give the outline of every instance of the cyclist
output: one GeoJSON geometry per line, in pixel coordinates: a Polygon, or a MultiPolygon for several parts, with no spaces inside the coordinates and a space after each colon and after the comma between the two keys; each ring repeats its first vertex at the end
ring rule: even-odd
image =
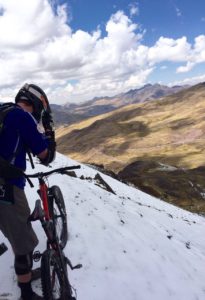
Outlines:
{"type": "MultiPolygon", "coordinates": [[[[2,132],[0,136],[0,157],[9,163],[8,166],[12,164],[13,166],[25,171],[26,167],[26,152],[29,150],[32,154],[37,156],[42,164],[47,165],[55,158],[55,140],[50,109],[47,97],[43,90],[34,84],[25,84],[19,91],[15,98],[16,105],[9,111],[5,118],[2,132]],[[41,119],[46,133],[41,133],[38,128],[38,124],[41,119]]],[[[30,222],[27,220],[30,214],[30,210],[28,204],[24,191],[25,182],[25,178],[23,177],[9,179],[0,173],[0,186],[3,191],[2,195],[4,195],[3,201],[0,200],[0,229],[10,242],[15,257],[14,262],[14,266],[17,277],[18,285],[20,288],[22,300],[39,300],[44,298],[37,295],[32,289],[31,283],[32,277],[32,256],[34,248],[38,245],[38,240],[30,222]]]]}

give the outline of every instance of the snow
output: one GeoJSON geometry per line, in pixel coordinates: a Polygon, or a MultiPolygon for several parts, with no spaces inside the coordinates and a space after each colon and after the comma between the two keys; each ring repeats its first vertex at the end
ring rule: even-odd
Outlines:
{"type": "Polygon", "coordinates": [[[158,168],[156,168],[156,170],[170,172],[177,170],[177,168],[173,166],[168,165],[160,163],[159,162],[160,167],[158,168]]]}
{"type": "MultiPolygon", "coordinates": [[[[77,290],[77,300],[163,300],[167,299],[178,300],[200,300],[205,299],[205,218],[178,208],[163,201],[153,197],[103,174],[100,174],[116,193],[115,195],[96,185],[94,180],[82,180],[79,176],[94,178],[98,171],[82,164],[81,169],[76,170],[77,178],[64,175],[54,175],[49,177],[49,185],[59,185],[63,193],[68,213],[69,239],[65,252],[73,264],[82,263],[84,268],[68,272],[72,286],[77,290]]],[[[13,255],[10,248],[0,259],[0,299],[18,300],[19,290],[16,284],[13,262],[13,255]]],[[[34,222],[33,226],[38,235],[40,243],[36,248],[42,252],[45,248],[46,242],[44,233],[39,222],[34,222]]],[[[52,164],[53,168],[70,165],[74,165],[78,163],[58,153],[56,161],[52,164]]],[[[36,192],[38,182],[34,180],[36,188],[32,189],[27,184],[26,191],[32,210],[38,196],[36,192]]],[[[49,169],[38,164],[34,172],[28,167],[27,173],[35,172],[49,169]]],[[[40,280],[33,283],[34,289],[41,295],[40,280]]],[[[8,242],[0,232],[0,242],[4,242],[9,246],[8,242]]]]}

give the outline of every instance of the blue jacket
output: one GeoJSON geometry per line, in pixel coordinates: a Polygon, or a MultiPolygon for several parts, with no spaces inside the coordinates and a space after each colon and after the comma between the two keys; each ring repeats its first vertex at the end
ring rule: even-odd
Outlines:
{"type": "MultiPolygon", "coordinates": [[[[47,142],[43,134],[38,131],[36,121],[30,113],[26,112],[22,109],[17,107],[8,113],[4,121],[4,128],[2,133],[0,136],[0,155],[5,159],[10,161],[13,156],[15,149],[17,149],[17,154],[15,158],[13,158],[13,164],[18,167],[25,171],[26,169],[26,150],[29,148],[34,155],[38,155],[47,148],[47,142]]],[[[23,189],[25,185],[25,178],[21,178],[9,180],[11,181],[9,182],[23,189]]]]}

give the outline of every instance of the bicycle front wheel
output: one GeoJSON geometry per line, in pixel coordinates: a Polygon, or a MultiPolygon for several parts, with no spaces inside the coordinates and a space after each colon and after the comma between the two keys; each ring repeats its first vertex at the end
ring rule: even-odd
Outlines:
{"type": "Polygon", "coordinates": [[[66,265],[62,266],[62,262],[56,252],[57,251],[51,250],[53,249],[48,249],[43,253],[41,263],[41,279],[43,294],[45,300],[75,300],[75,297],[72,297],[72,291],[67,276],[67,270],[66,265]]]}
{"type": "Polygon", "coordinates": [[[59,187],[57,186],[52,186],[49,190],[49,195],[52,199],[53,200],[49,203],[50,213],[52,218],[54,222],[55,228],[55,233],[58,239],[59,239],[59,243],[62,249],[66,246],[68,238],[67,219],[66,209],[64,199],[61,191],[59,187]]]}

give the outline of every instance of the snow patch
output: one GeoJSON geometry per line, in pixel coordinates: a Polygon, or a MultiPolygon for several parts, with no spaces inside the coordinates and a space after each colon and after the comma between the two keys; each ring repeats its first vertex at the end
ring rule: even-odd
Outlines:
{"type": "MultiPolygon", "coordinates": [[[[124,184],[104,174],[100,174],[116,194],[109,192],[96,185],[94,181],[80,180],[81,176],[94,178],[98,171],[81,164],[81,169],[75,171],[78,178],[59,175],[54,175],[49,178],[50,185],[59,185],[63,193],[67,208],[70,239],[64,251],[74,264],[83,263],[83,268],[75,271],[69,271],[70,280],[77,292],[78,300],[151,300],[162,300],[166,299],[179,300],[192,300],[197,299],[201,300],[205,298],[205,284],[204,280],[205,272],[204,264],[205,256],[205,218],[178,208],[124,184]]],[[[10,246],[9,250],[0,259],[0,300],[6,299],[15,300],[20,296],[16,283],[13,265],[13,256],[10,246]],[[8,293],[7,297],[2,295],[8,293]]],[[[78,163],[58,153],[52,168],[78,164],[78,163]]],[[[43,251],[46,246],[45,236],[40,224],[36,221],[33,225],[39,237],[38,250],[43,251]]],[[[35,188],[31,189],[27,184],[26,191],[32,211],[35,201],[38,197],[37,192],[37,181],[33,180],[35,188]]],[[[40,295],[41,291],[40,282],[36,281],[33,286],[40,295]]],[[[34,172],[49,169],[38,164],[34,172]]],[[[4,242],[9,246],[8,242],[0,232],[0,242],[4,242]]],[[[33,172],[28,166],[27,174],[33,172]]]]}

